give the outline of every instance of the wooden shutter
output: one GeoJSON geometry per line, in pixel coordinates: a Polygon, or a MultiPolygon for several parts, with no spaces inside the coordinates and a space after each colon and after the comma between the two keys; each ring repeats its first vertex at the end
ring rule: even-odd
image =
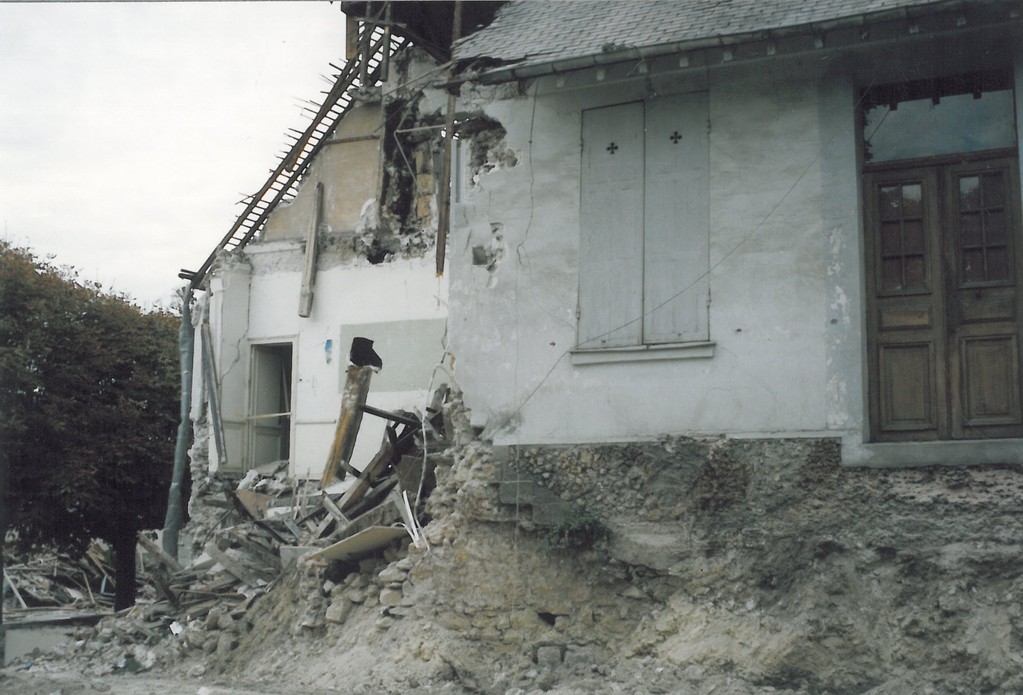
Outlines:
{"type": "Polygon", "coordinates": [[[654,343],[708,340],[709,192],[708,98],[706,91],[654,99],[647,103],[645,145],[646,154],[645,175],[644,312],[643,343],[654,343]]]}
{"type": "Polygon", "coordinates": [[[639,344],[642,338],[643,232],[643,103],[628,104],[583,111],[582,171],[579,305],[579,348],[616,347],[639,344]]]}

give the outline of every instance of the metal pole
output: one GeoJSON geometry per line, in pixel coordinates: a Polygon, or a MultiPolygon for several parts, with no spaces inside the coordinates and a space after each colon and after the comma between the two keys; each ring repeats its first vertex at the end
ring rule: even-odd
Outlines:
{"type": "Polygon", "coordinates": [[[192,366],[194,354],[194,331],[191,321],[190,305],[192,297],[192,286],[186,286],[180,291],[183,302],[179,338],[179,346],[181,381],[180,420],[175,449],[174,468],[168,494],[168,503],[162,537],[162,545],[165,552],[172,557],[177,557],[178,536],[183,517],[182,486],[187,463],[187,452],[190,444],[191,424],[190,415],[192,375],[192,366]]]}
{"type": "Polygon", "coordinates": [[[8,500],[9,472],[10,458],[5,446],[4,451],[0,451],[0,667],[6,664],[5,646],[6,642],[6,626],[3,621],[3,597],[6,580],[4,557],[4,545],[3,540],[6,536],[9,514],[8,500]]]}

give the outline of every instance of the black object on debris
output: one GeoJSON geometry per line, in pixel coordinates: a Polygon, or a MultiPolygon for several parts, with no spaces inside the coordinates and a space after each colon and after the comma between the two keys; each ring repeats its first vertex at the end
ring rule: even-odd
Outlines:
{"type": "Polygon", "coordinates": [[[364,337],[355,337],[352,342],[349,357],[349,361],[356,366],[371,366],[378,370],[382,367],[382,361],[378,354],[373,350],[373,341],[364,337]]]}

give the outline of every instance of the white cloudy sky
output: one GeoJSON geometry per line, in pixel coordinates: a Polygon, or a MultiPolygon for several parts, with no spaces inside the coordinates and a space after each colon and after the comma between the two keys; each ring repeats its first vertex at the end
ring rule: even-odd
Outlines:
{"type": "Polygon", "coordinates": [[[168,300],[180,283],[178,270],[197,268],[230,227],[240,210],[236,202],[262,185],[285,143],[285,129],[304,127],[303,99],[318,99],[330,84],[324,79],[343,56],[344,18],[337,6],[326,2],[62,3],[25,4],[0,2],[0,236],[16,245],[27,246],[39,255],[56,254],[54,262],[76,266],[84,277],[133,296],[142,304],[168,300]]]}

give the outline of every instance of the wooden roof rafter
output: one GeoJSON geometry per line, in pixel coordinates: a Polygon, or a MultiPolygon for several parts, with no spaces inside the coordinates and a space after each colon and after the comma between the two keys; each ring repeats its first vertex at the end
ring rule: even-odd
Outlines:
{"type": "Polygon", "coordinates": [[[245,206],[230,229],[196,271],[182,270],[178,277],[188,280],[192,289],[198,289],[207,278],[214,262],[219,254],[241,249],[258,234],[277,205],[293,200],[303,176],[316,155],[352,106],[357,92],[381,81],[391,57],[407,43],[407,39],[395,36],[385,28],[365,23],[362,30],[370,33],[366,42],[369,48],[353,60],[347,61],[340,70],[333,85],[303,131],[291,129],[289,149],[282,154],[267,180],[259,190],[241,201],[245,206]]]}

